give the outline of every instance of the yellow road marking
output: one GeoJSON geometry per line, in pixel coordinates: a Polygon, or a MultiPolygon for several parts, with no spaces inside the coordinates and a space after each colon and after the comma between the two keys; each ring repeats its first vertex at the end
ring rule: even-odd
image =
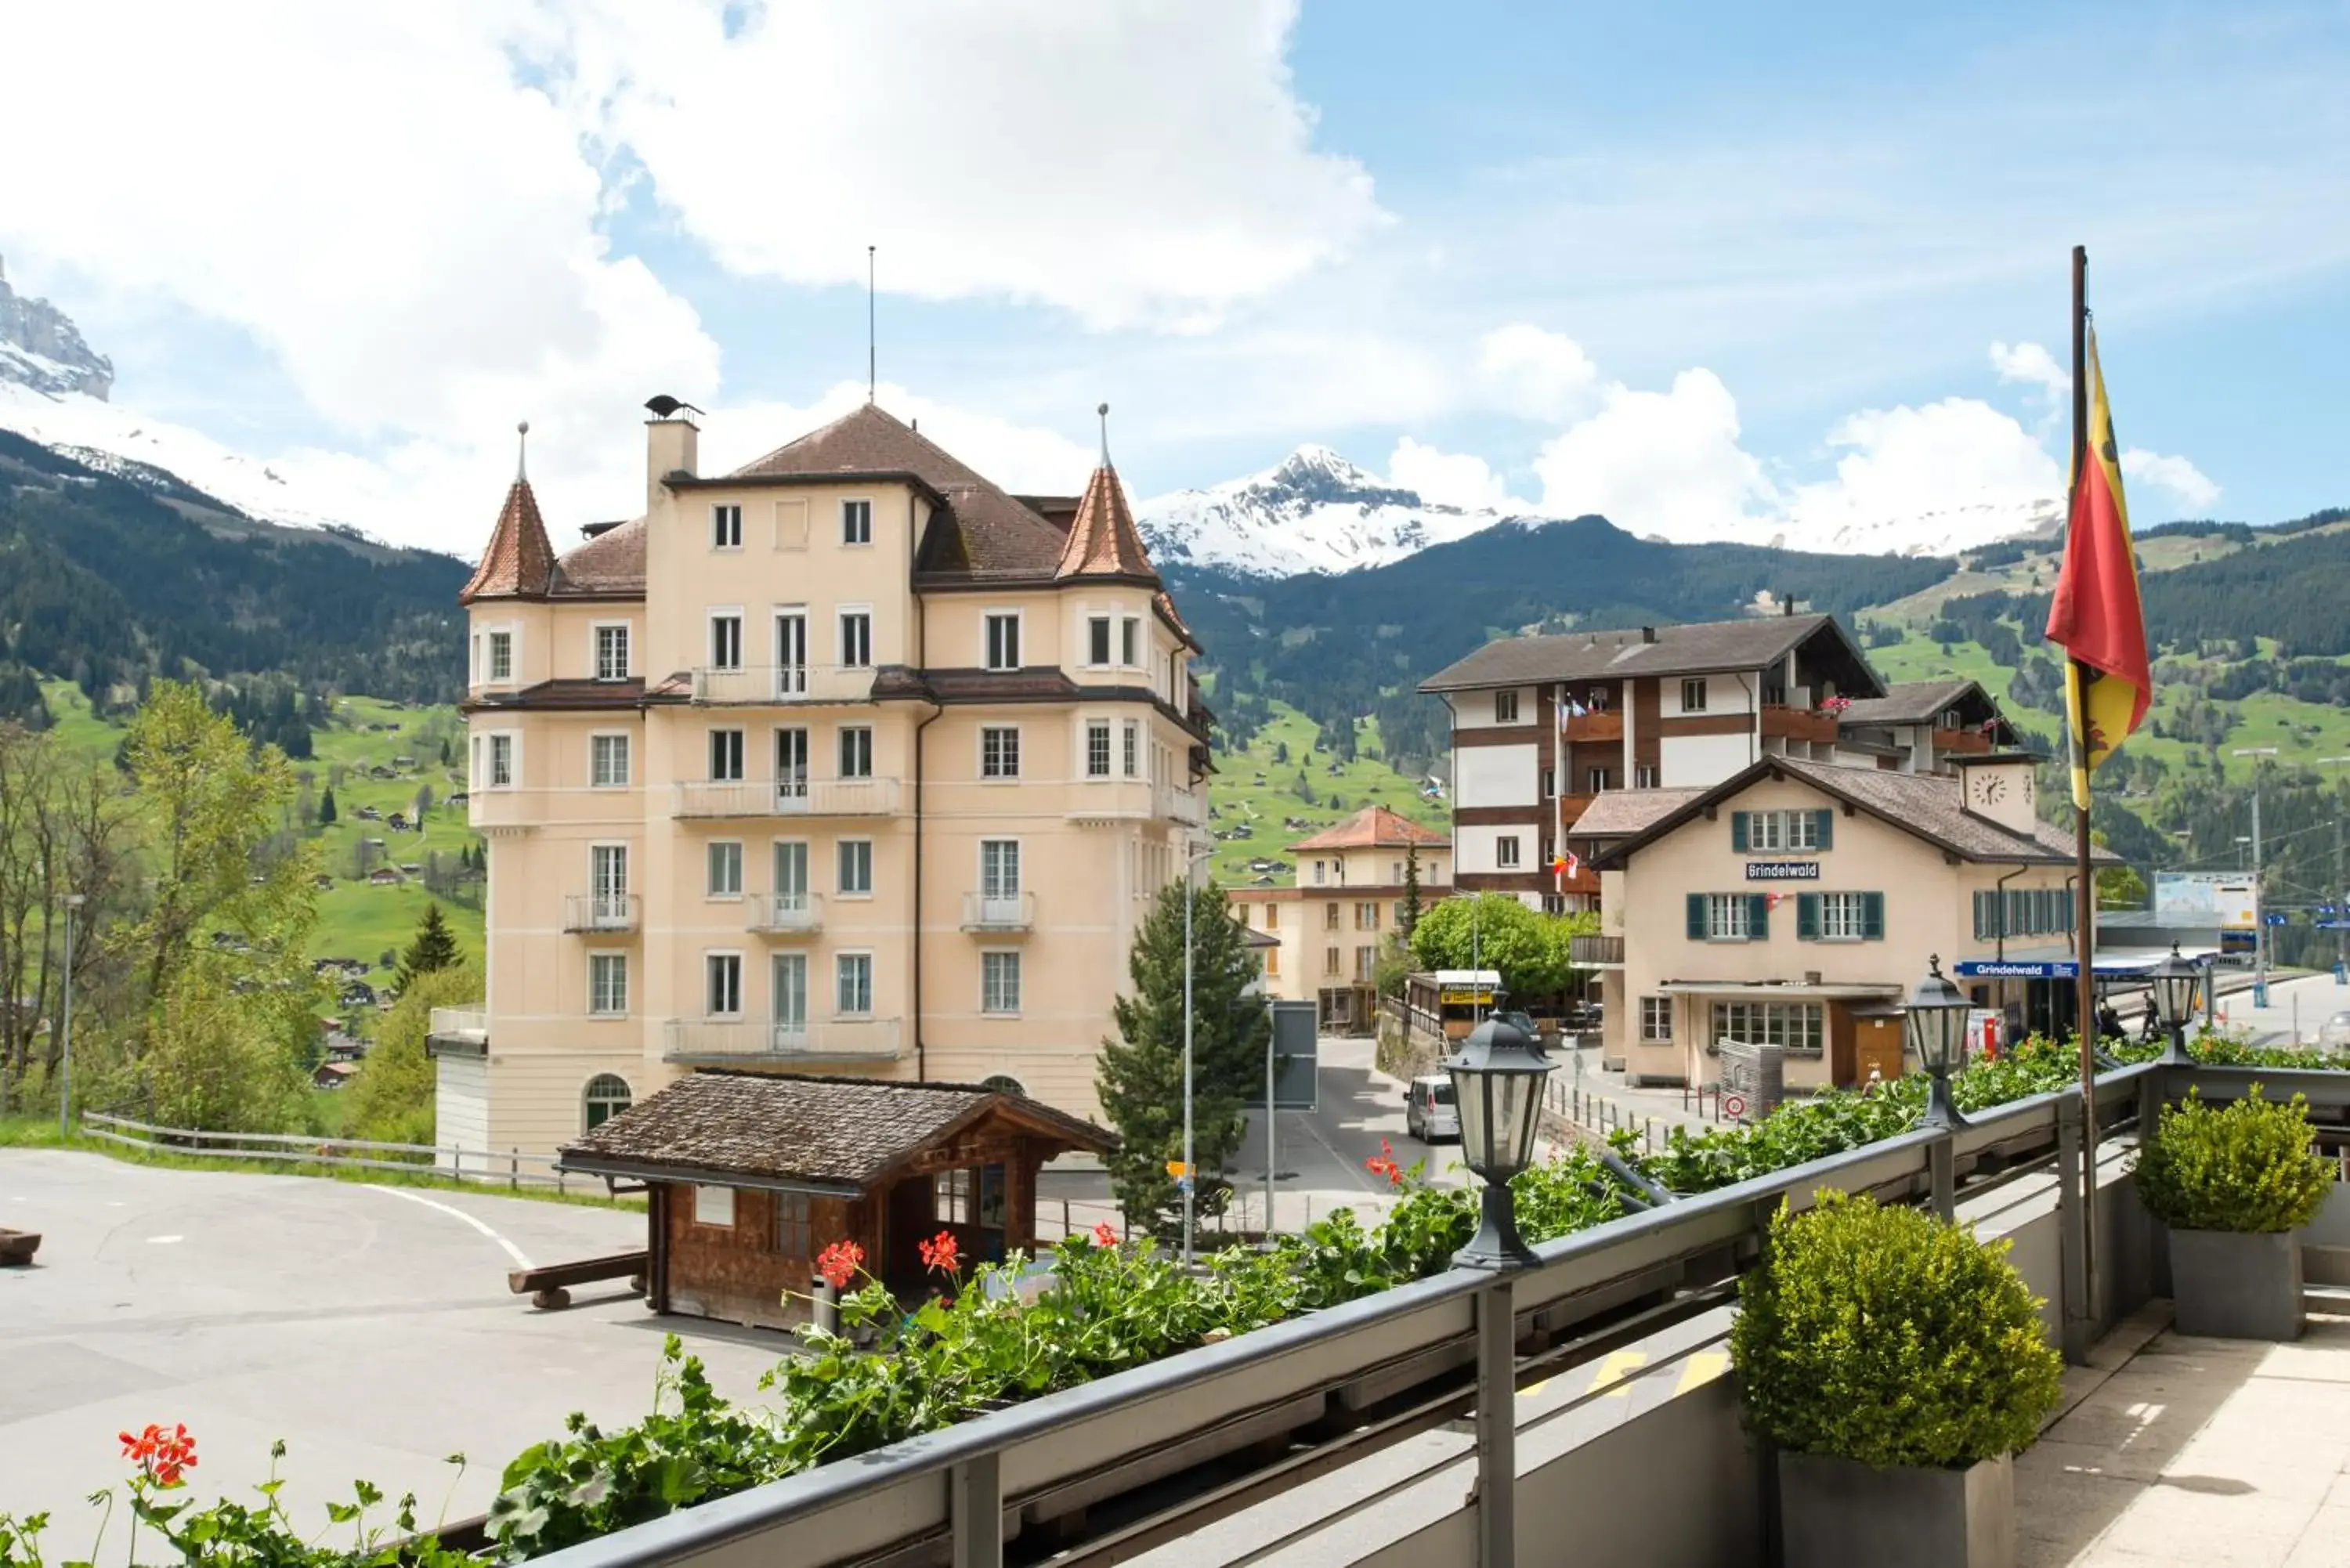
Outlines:
{"type": "Polygon", "coordinates": [[[1730,1360],[1728,1353],[1718,1350],[1701,1350],[1691,1354],[1687,1360],[1675,1391],[1676,1397],[1686,1394],[1724,1375],[1729,1369],[1730,1360]]]}
{"type": "Polygon", "coordinates": [[[1603,1361],[1589,1387],[1589,1393],[1596,1394],[1606,1390],[1607,1397],[1628,1397],[1627,1379],[1647,1364],[1648,1357],[1645,1352],[1627,1349],[1611,1353],[1603,1361]]]}

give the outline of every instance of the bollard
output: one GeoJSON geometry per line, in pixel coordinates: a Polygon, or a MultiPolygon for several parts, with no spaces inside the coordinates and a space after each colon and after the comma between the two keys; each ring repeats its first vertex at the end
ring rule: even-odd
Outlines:
{"type": "Polygon", "coordinates": [[[510,1190],[519,1190],[519,1153],[518,1147],[510,1147],[510,1190]]]}
{"type": "Polygon", "coordinates": [[[837,1293],[828,1280],[818,1274],[813,1281],[810,1289],[812,1326],[827,1333],[837,1334],[839,1325],[839,1308],[837,1293]]]}

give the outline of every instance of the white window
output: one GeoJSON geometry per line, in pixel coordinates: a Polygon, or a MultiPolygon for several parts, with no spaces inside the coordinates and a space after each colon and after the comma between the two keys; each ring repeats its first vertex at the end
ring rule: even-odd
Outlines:
{"type": "Polygon", "coordinates": [[[839,663],[846,669],[860,669],[869,667],[871,660],[871,614],[867,610],[843,611],[838,616],[839,663]]]}
{"type": "Polygon", "coordinates": [[[730,1229],[734,1223],[734,1192],[730,1187],[698,1185],[692,1189],[692,1220],[694,1224],[730,1229]]]}
{"type": "Polygon", "coordinates": [[[1495,840],[1495,857],[1497,868],[1513,868],[1521,865],[1521,841],[1517,836],[1501,836],[1495,840]]]}
{"type": "Polygon", "coordinates": [[[1798,810],[1779,814],[1783,819],[1783,836],[1786,847],[1791,850],[1815,850],[1821,846],[1818,827],[1820,813],[1809,810],[1798,810]]]}
{"type": "Polygon", "coordinates": [[[707,896],[714,898],[740,897],[743,890],[743,845],[738,841],[713,841],[707,846],[707,896]]]}
{"type": "Polygon", "coordinates": [[[1824,1008],[1816,1002],[1717,1002],[1712,1005],[1713,1036],[1709,1050],[1726,1040],[1742,1043],[1777,1044],[1792,1054],[1819,1055],[1822,1048],[1824,1008]]]}
{"type": "Polygon", "coordinates": [[[584,1091],[583,1101],[585,1128],[591,1131],[613,1116],[629,1108],[632,1101],[632,1094],[626,1081],[616,1075],[599,1074],[590,1079],[584,1091]]]}
{"type": "Polygon", "coordinates": [[[600,788],[626,787],[629,784],[630,769],[629,737],[625,734],[595,734],[590,737],[591,752],[591,785],[600,788]]]}
{"type": "Polygon", "coordinates": [[[1501,691],[1494,693],[1494,720],[1497,724],[1515,724],[1519,720],[1519,693],[1514,691],[1501,691]]]}
{"type": "Polygon", "coordinates": [[[705,954],[705,1009],[707,1015],[715,1018],[738,1017],[742,1011],[742,959],[739,953],[723,952],[705,954]]]}
{"type": "Polygon", "coordinates": [[[1711,894],[1706,896],[1705,915],[1705,935],[1708,940],[1746,940],[1752,935],[1750,919],[1752,896],[1742,894],[1711,894]]]}
{"type": "Polygon", "coordinates": [[[773,889],[782,909],[806,909],[809,890],[809,845],[805,841],[783,840],[775,842],[773,848],[773,889]]]}
{"type": "Polygon", "coordinates": [[[1808,810],[1753,812],[1743,814],[1747,826],[1747,849],[1751,852],[1807,851],[1820,848],[1819,813],[1808,810]]]}
{"type": "Polygon", "coordinates": [[[1140,726],[1138,721],[1127,720],[1122,722],[1122,771],[1125,777],[1133,778],[1140,775],[1140,726]]]}
{"type": "Polygon", "coordinates": [[[850,952],[837,954],[836,971],[836,1012],[843,1017],[861,1017],[872,1012],[872,959],[870,953],[850,952]]]}
{"type": "Polygon", "coordinates": [[[592,953],[588,960],[589,986],[588,1011],[591,1015],[610,1017],[626,1015],[628,1009],[627,959],[623,953],[592,953]]]}
{"type": "Polygon", "coordinates": [[[1020,842],[1016,839],[983,839],[980,841],[983,902],[991,906],[1016,904],[1021,887],[1020,866],[1020,842]]]}
{"type": "Polygon", "coordinates": [[[1637,763],[1634,771],[1635,787],[1645,789],[1657,787],[1659,783],[1659,770],[1656,763],[1637,763]]]}
{"type": "Polygon", "coordinates": [[[738,549],[742,544],[742,509],[738,504],[718,504],[712,506],[712,545],[717,549],[738,549]]]}
{"type": "Polygon", "coordinates": [[[743,732],[739,729],[714,729],[709,732],[709,749],[710,778],[714,781],[739,781],[744,777],[744,758],[743,732]]]}
{"type": "Polygon", "coordinates": [[[590,893],[592,916],[598,923],[625,921],[629,914],[629,850],[627,845],[595,845],[590,846],[590,893]]]}
{"type": "Polygon", "coordinates": [[[985,779],[1017,779],[1020,772],[1020,732],[1016,726],[983,726],[981,732],[982,752],[981,774],[985,779]]]}
{"type": "Polygon", "coordinates": [[[1112,618],[1105,614],[1088,617],[1087,626],[1087,663],[1095,666],[1107,666],[1111,661],[1112,636],[1112,618]]]}
{"type": "Polygon", "coordinates": [[[1861,893],[1844,892],[1821,894],[1819,905],[1819,938],[1825,940],[1861,940],[1866,936],[1866,896],[1861,893]]]}
{"type": "Polygon", "coordinates": [[[866,839],[843,839],[837,844],[837,886],[838,893],[847,896],[869,896],[872,891],[872,841],[866,839]]]}
{"type": "Polygon", "coordinates": [[[1776,812],[1754,812],[1747,815],[1748,830],[1747,847],[1752,851],[1776,851],[1783,848],[1783,814],[1776,812]]]}
{"type": "Polygon", "coordinates": [[[713,669],[736,670],[743,666],[743,618],[739,610],[712,611],[709,619],[710,663],[713,669]]]}
{"type": "Polygon", "coordinates": [[[594,629],[594,658],[595,678],[601,681],[621,681],[628,678],[629,667],[629,627],[625,624],[598,625],[594,629]]]}
{"type": "Polygon", "coordinates": [[[1120,619],[1120,662],[1129,668],[1139,667],[1142,662],[1140,651],[1140,622],[1137,618],[1127,617],[1120,619]]]}
{"type": "Polygon", "coordinates": [[[1705,711],[1707,708],[1708,683],[1704,678],[1691,678],[1681,680],[1681,711],[1685,713],[1697,713],[1705,711]]]}
{"type": "Polygon", "coordinates": [[[972,1222],[974,1210],[972,1171],[968,1168],[934,1173],[932,1221],[947,1225],[967,1225],[972,1222]]]}
{"type": "Polygon", "coordinates": [[[1313,864],[1313,878],[1317,886],[1326,884],[1326,861],[1317,859],[1313,864]]]}
{"type": "Polygon", "coordinates": [[[844,779],[870,778],[873,769],[873,732],[869,726],[843,725],[837,732],[838,776],[844,779]]]}
{"type": "Polygon", "coordinates": [[[807,1260],[813,1257],[811,1199],[807,1194],[778,1192],[772,1195],[775,1230],[775,1250],[780,1256],[807,1260]]]}
{"type": "Polygon", "coordinates": [[[506,733],[494,733],[488,737],[489,774],[486,785],[493,788],[509,787],[516,784],[515,748],[515,736],[506,733]]]}
{"type": "Polygon", "coordinates": [[[1021,1005],[1021,954],[1017,951],[987,951],[982,953],[983,979],[981,1008],[983,1014],[1018,1014],[1021,1005]]]}
{"type": "Polygon", "coordinates": [[[844,545],[869,545],[872,538],[872,503],[868,500],[845,500],[841,504],[841,536],[844,545]]]}
{"type": "Polygon", "coordinates": [[[1640,1040],[1645,1043],[1669,1043],[1673,1037],[1673,999],[1666,996],[1645,996],[1640,999],[1640,1040]]]}
{"type": "Polygon", "coordinates": [[[992,670],[1009,670],[1020,668],[1022,662],[1020,618],[1016,612],[1007,613],[988,613],[984,618],[985,639],[985,667],[992,670]]]}
{"type": "Polygon", "coordinates": [[[491,683],[510,682],[514,677],[514,633],[504,630],[493,630],[487,634],[488,662],[486,679],[491,683]]]}
{"type": "Polygon", "coordinates": [[[1107,721],[1089,721],[1087,725],[1086,775],[1089,778],[1107,778],[1111,776],[1111,727],[1107,721]]]}

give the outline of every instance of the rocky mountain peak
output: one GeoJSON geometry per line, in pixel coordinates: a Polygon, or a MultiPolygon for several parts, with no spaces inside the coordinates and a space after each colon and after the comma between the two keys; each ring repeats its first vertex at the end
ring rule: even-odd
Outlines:
{"type": "Polygon", "coordinates": [[[11,382],[47,395],[79,393],[102,400],[108,399],[115,375],[109,358],[92,351],[69,317],[45,299],[19,295],[7,281],[4,259],[0,261],[0,382],[11,382]]]}

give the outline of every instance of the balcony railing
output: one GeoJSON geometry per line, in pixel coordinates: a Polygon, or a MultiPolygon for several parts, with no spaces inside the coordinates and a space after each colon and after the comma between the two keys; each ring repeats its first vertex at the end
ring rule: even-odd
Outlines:
{"type": "Polygon", "coordinates": [[[764,780],[681,781],[674,784],[673,816],[685,818],[887,815],[898,810],[899,782],[896,778],[874,777],[778,784],[764,780]]]}
{"type": "Polygon", "coordinates": [[[1623,733],[1623,716],[1620,711],[1609,710],[1591,711],[1567,717],[1563,727],[1565,739],[1575,742],[1621,742],[1623,733]]]}
{"type": "Polygon", "coordinates": [[[891,1018],[817,1020],[792,1023],[758,1021],[670,1021],[665,1024],[664,1059],[678,1064],[719,1063],[762,1060],[890,1061],[899,1055],[900,1020],[891,1018]]]}
{"type": "Polygon", "coordinates": [[[963,894],[962,927],[965,931],[999,933],[1024,932],[1033,929],[1035,918],[1035,893],[1024,891],[1006,895],[994,895],[970,891],[963,894]]]}
{"type": "Polygon", "coordinates": [[[1589,935],[1570,936],[1570,961],[1575,967],[1589,969],[1619,968],[1624,964],[1625,940],[1621,936],[1589,935]]]}
{"type": "Polygon", "coordinates": [[[1838,722],[1834,715],[1784,706],[1764,705],[1760,713],[1760,732],[1762,736],[1815,742],[1835,742],[1838,733],[1838,722]]]}
{"type": "Polygon", "coordinates": [[[749,930],[772,935],[804,935],[816,933],[822,927],[822,896],[802,892],[759,895],[751,898],[746,918],[749,930]]]}
{"type": "Polygon", "coordinates": [[[510,786],[473,788],[466,802],[468,825],[476,829],[526,825],[539,820],[546,815],[539,791],[510,786]]]}
{"type": "Polygon", "coordinates": [[[428,1020],[428,1037],[435,1041],[480,1045],[485,1045],[489,1028],[489,1015],[485,1008],[460,1008],[436,1007],[430,1010],[428,1020]]]}
{"type": "Polygon", "coordinates": [[[1596,797],[1589,793],[1557,795],[1557,820],[1562,829],[1569,829],[1591,805],[1596,797]]]}
{"type": "Polygon", "coordinates": [[[1975,730],[1945,728],[1932,730],[1932,743],[1936,751],[1966,753],[1988,753],[1993,747],[1991,737],[1975,730]]]}
{"type": "Polygon", "coordinates": [[[1153,814],[1156,817],[1191,826],[1199,826],[1204,824],[1204,802],[1199,792],[1161,784],[1153,787],[1153,814]]]}
{"type": "Polygon", "coordinates": [[[623,933],[637,930],[639,923],[639,898],[633,894],[588,894],[566,896],[564,930],[568,933],[623,933]]]}
{"type": "Polygon", "coordinates": [[[869,700],[875,677],[874,668],[805,665],[697,668],[692,673],[692,701],[711,705],[745,704],[860,702],[869,700]]]}

